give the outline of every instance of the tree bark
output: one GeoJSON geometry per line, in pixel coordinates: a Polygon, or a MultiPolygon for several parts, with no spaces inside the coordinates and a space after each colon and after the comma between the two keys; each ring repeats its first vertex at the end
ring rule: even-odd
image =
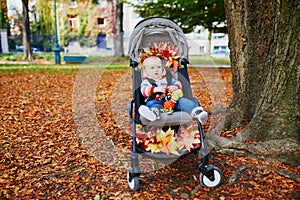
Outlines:
{"type": "Polygon", "coordinates": [[[31,48],[31,38],[30,25],[29,16],[28,11],[29,13],[28,4],[28,0],[22,0],[22,13],[23,19],[22,17],[23,27],[23,42],[24,52],[23,59],[26,60],[33,60],[33,58],[31,48]]]}
{"type": "Polygon", "coordinates": [[[272,159],[298,165],[300,162],[300,147],[299,149],[300,138],[300,66],[299,39],[300,25],[299,21],[300,17],[300,1],[295,1],[283,0],[279,1],[245,0],[225,0],[225,5],[229,39],[230,56],[233,78],[233,99],[225,117],[224,127],[231,129],[239,127],[245,127],[233,141],[220,144],[226,144],[227,148],[244,150],[246,154],[254,154],[268,157],[272,159]],[[252,144],[246,145],[244,141],[252,141],[252,144]]]}
{"type": "Polygon", "coordinates": [[[122,2],[121,4],[119,0],[116,0],[116,17],[115,30],[114,47],[114,56],[117,57],[124,57],[123,40],[123,4],[122,2]]]}

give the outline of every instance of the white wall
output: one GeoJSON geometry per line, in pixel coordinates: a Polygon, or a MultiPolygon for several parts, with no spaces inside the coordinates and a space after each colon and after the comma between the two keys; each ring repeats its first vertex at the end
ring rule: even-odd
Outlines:
{"type": "Polygon", "coordinates": [[[1,44],[0,44],[2,49],[2,53],[9,53],[8,39],[7,35],[7,31],[3,29],[0,29],[1,44]]]}
{"type": "MultiPolygon", "coordinates": [[[[129,40],[132,32],[137,23],[143,19],[136,13],[135,13],[133,8],[127,4],[124,4],[123,9],[123,28],[124,32],[123,39],[124,52],[127,56],[128,52],[129,40]]],[[[133,1],[131,2],[136,2],[134,1],[133,1]]]]}

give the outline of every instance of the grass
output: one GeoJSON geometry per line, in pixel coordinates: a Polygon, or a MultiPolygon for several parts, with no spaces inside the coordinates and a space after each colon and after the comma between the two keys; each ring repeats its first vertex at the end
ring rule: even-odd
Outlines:
{"type": "Polygon", "coordinates": [[[189,56],[189,60],[191,65],[216,65],[230,65],[230,60],[228,56],[219,56],[217,57],[209,55],[200,55],[198,56],[189,56]]]}
{"type": "MultiPolygon", "coordinates": [[[[112,56],[89,56],[86,63],[82,64],[63,64],[59,65],[43,64],[18,64],[17,61],[21,61],[23,54],[21,53],[10,53],[8,54],[0,54],[0,60],[11,61],[10,64],[0,64],[0,73],[23,72],[43,72],[47,71],[51,73],[55,73],[61,71],[65,72],[70,71],[75,71],[80,69],[96,67],[102,68],[106,68],[107,70],[114,69],[118,69],[120,70],[129,68],[129,59],[128,55],[123,58],[116,58],[112,56]]],[[[189,60],[191,65],[230,65],[230,61],[228,56],[223,56],[215,57],[208,55],[203,55],[199,56],[189,56],[189,60]]],[[[46,60],[44,61],[54,60],[54,53],[42,53],[40,54],[33,54],[34,58],[37,59],[46,60]]]]}
{"type": "Polygon", "coordinates": [[[92,68],[95,68],[109,70],[125,70],[129,69],[129,65],[121,64],[111,64],[107,65],[103,64],[77,64],[59,65],[39,64],[0,64],[0,73],[4,74],[11,73],[40,73],[47,72],[52,74],[59,73],[68,73],[77,72],[80,70],[88,70],[92,68]]]}
{"type": "Polygon", "coordinates": [[[96,63],[94,62],[105,63],[109,62],[118,63],[129,63],[129,59],[130,59],[128,55],[123,58],[123,57],[116,58],[112,56],[88,56],[87,58],[87,62],[90,63],[96,63]]]}
{"type": "Polygon", "coordinates": [[[0,64],[0,73],[4,73],[2,74],[9,73],[31,73],[29,72],[39,73],[46,72],[55,74],[56,73],[66,73],[78,71],[79,67],[75,66],[71,67],[63,67],[60,65],[55,65],[27,64],[0,64]]]}
{"type": "MultiPolygon", "coordinates": [[[[189,60],[191,64],[196,65],[202,65],[200,64],[207,65],[216,65],[214,64],[221,65],[230,65],[230,60],[228,56],[218,56],[204,55],[201,55],[197,56],[189,56],[189,60]]],[[[116,63],[121,63],[128,64],[129,62],[129,57],[127,56],[124,57],[126,58],[115,58],[112,56],[100,57],[102,56],[90,56],[87,58],[87,62],[90,63],[105,63],[109,62],[116,63]]]]}
{"type": "MultiPolygon", "coordinates": [[[[0,60],[13,61],[15,61],[22,60],[23,56],[23,53],[19,52],[16,52],[14,53],[0,54],[0,60]]],[[[47,61],[55,59],[54,58],[54,57],[53,53],[42,53],[40,54],[34,53],[32,54],[35,60],[36,59],[43,59],[47,61]]]]}

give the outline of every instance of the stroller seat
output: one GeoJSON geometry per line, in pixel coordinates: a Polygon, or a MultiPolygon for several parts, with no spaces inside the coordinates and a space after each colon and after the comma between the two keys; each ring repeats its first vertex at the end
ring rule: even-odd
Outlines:
{"type": "MultiPolygon", "coordinates": [[[[140,116],[139,118],[142,125],[157,127],[174,126],[180,125],[181,124],[185,124],[193,120],[193,119],[190,114],[184,111],[176,111],[171,114],[170,114],[163,112],[160,113],[160,118],[152,122],[145,118],[146,117],[140,116]]],[[[166,75],[167,79],[172,80],[170,79],[180,80],[182,81],[186,79],[186,77],[181,77],[183,76],[178,74],[180,73],[175,73],[172,69],[165,67],[164,68],[166,75]]],[[[184,94],[191,94],[191,89],[186,87],[183,88],[188,91],[183,91],[184,94]]],[[[143,79],[143,70],[141,70],[141,82],[143,79]]],[[[164,59],[162,64],[166,65],[166,61],[164,59]]],[[[142,98],[141,101],[144,101],[144,98],[142,98]]]]}
{"type": "Polygon", "coordinates": [[[171,114],[172,115],[165,113],[160,113],[160,118],[152,122],[141,116],[140,117],[141,123],[144,125],[158,127],[170,126],[174,126],[182,124],[185,124],[192,121],[193,119],[191,115],[184,111],[177,111],[171,114]]]}

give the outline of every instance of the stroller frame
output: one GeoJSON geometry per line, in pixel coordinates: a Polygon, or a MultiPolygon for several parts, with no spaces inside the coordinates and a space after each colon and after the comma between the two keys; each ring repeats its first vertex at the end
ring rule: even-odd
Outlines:
{"type": "MultiPolygon", "coordinates": [[[[132,141],[131,164],[127,171],[127,180],[129,188],[133,191],[136,191],[139,187],[139,177],[141,173],[139,165],[139,161],[138,154],[140,153],[151,158],[170,159],[179,158],[175,155],[166,156],[162,157],[161,154],[156,155],[139,149],[137,146],[136,127],[139,124],[145,126],[140,119],[138,109],[140,105],[144,104],[143,100],[144,98],[141,93],[140,88],[140,84],[142,80],[141,71],[138,67],[138,56],[143,46],[139,46],[132,47],[131,42],[129,49],[130,60],[130,64],[132,71],[132,90],[134,98],[129,102],[128,106],[129,118],[132,125],[132,141]]],[[[129,41],[136,41],[136,36],[141,32],[149,31],[147,28],[151,31],[156,25],[161,32],[163,29],[165,23],[168,30],[171,28],[175,30],[181,38],[179,44],[177,43],[181,47],[180,58],[180,66],[177,73],[179,74],[178,79],[182,84],[182,89],[184,92],[184,97],[195,100],[198,102],[193,96],[190,84],[187,67],[189,63],[187,53],[187,42],[182,31],[175,22],[166,18],[158,17],[153,17],[142,20],[138,23],[135,28],[129,41]]],[[[202,126],[202,125],[197,119],[198,129],[200,136],[201,145],[191,151],[199,154],[200,161],[196,166],[200,173],[199,179],[202,186],[210,188],[216,187],[221,184],[222,176],[221,170],[216,167],[209,164],[209,153],[205,144],[204,136],[202,126]]]]}

